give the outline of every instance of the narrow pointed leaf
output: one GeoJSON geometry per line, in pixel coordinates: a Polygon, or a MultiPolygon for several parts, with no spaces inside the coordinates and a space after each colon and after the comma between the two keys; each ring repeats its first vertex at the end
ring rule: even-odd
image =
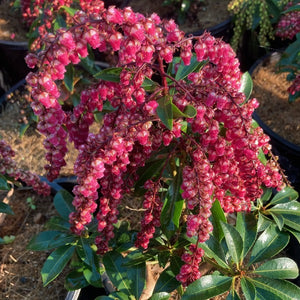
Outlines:
{"type": "Polygon", "coordinates": [[[89,284],[85,278],[82,271],[74,270],[75,271],[71,271],[67,276],[65,280],[65,287],[68,291],[72,291],[83,288],[84,287],[89,285],[89,284]]]}
{"type": "Polygon", "coordinates": [[[264,215],[263,214],[259,212],[258,214],[257,231],[260,232],[266,230],[272,223],[272,221],[264,215]]]}
{"type": "Polygon", "coordinates": [[[300,232],[293,229],[289,228],[286,227],[285,229],[292,234],[293,234],[293,235],[297,240],[300,245],[300,232]]]}
{"type": "Polygon", "coordinates": [[[64,82],[65,86],[66,87],[68,91],[72,93],[74,88],[74,67],[71,65],[70,65],[66,67],[67,71],[65,74],[64,78],[64,82]]]}
{"type": "Polygon", "coordinates": [[[108,68],[103,70],[93,75],[96,79],[101,79],[105,81],[114,82],[120,82],[120,76],[122,69],[123,68],[108,68]]]}
{"type": "Polygon", "coordinates": [[[258,288],[262,290],[264,290],[268,292],[270,296],[273,294],[275,296],[268,298],[268,300],[272,299],[291,300],[295,300],[300,298],[300,288],[297,286],[288,281],[284,280],[280,280],[263,277],[260,277],[256,278],[251,278],[251,282],[258,288]]]}
{"type": "Polygon", "coordinates": [[[70,193],[65,190],[61,190],[55,195],[54,200],[54,205],[59,214],[65,219],[68,220],[69,218],[69,214],[74,211],[74,208],[72,204],[73,198],[73,197],[70,193]]]}
{"type": "Polygon", "coordinates": [[[163,97],[156,101],[160,104],[159,105],[156,110],[158,116],[164,125],[170,130],[172,130],[173,126],[173,111],[172,104],[171,100],[166,97],[163,97]]]}
{"type": "Polygon", "coordinates": [[[278,258],[270,260],[263,264],[253,271],[254,274],[276,279],[294,279],[298,277],[299,273],[299,271],[297,265],[292,259],[285,257],[280,257],[282,258],[278,258]]]}
{"type": "Polygon", "coordinates": [[[272,190],[271,188],[267,188],[266,190],[265,188],[263,195],[261,197],[262,202],[265,203],[270,200],[270,199],[272,195],[272,190]]]}
{"type": "Polygon", "coordinates": [[[169,293],[173,291],[179,286],[180,286],[180,282],[177,281],[175,277],[175,274],[168,268],[162,272],[156,283],[153,294],[154,293],[158,293],[165,292],[169,293]]]}
{"type": "Polygon", "coordinates": [[[237,215],[236,228],[240,235],[241,235],[243,242],[243,250],[242,255],[243,259],[246,256],[250,249],[253,245],[256,239],[257,233],[257,223],[255,215],[250,213],[249,214],[243,213],[238,213],[237,215]]]}
{"type": "Polygon", "coordinates": [[[300,217],[300,204],[298,201],[294,200],[287,203],[284,203],[278,204],[271,208],[269,211],[275,213],[285,215],[295,215],[300,217]]]}
{"type": "Polygon", "coordinates": [[[183,117],[188,118],[194,118],[197,114],[197,110],[191,105],[187,105],[184,110],[183,112],[174,104],[172,102],[173,117],[175,118],[179,118],[183,117]]]}
{"type": "Polygon", "coordinates": [[[245,102],[246,101],[250,98],[252,92],[253,86],[253,84],[251,76],[249,73],[250,72],[245,72],[242,76],[241,80],[241,84],[240,91],[245,94],[246,98],[245,102]]]}
{"type": "Polygon", "coordinates": [[[286,203],[291,201],[299,199],[298,198],[298,192],[293,189],[289,187],[286,187],[283,189],[274,196],[270,202],[270,204],[274,204],[273,205],[282,203],[286,203]]]}
{"type": "Polygon", "coordinates": [[[211,211],[212,215],[211,219],[213,227],[213,236],[219,241],[221,241],[224,236],[224,235],[221,224],[220,223],[221,221],[225,223],[227,222],[224,212],[218,200],[215,200],[212,206],[211,211]]]}
{"type": "Polygon", "coordinates": [[[63,246],[58,248],[49,255],[43,266],[41,271],[43,284],[45,286],[49,284],[52,281],[61,273],[68,262],[71,258],[74,252],[75,248],[74,246],[63,246]]]}
{"type": "Polygon", "coordinates": [[[28,124],[22,124],[20,127],[19,134],[19,138],[22,138],[25,134],[27,130],[30,126],[29,122],[28,124]]]}
{"type": "Polygon", "coordinates": [[[226,300],[240,300],[240,298],[238,294],[237,294],[235,290],[231,290],[227,297],[226,296],[226,300]]]}
{"type": "Polygon", "coordinates": [[[165,292],[159,292],[161,293],[156,293],[151,296],[150,300],[169,300],[171,295],[169,293],[165,292]]]}
{"type": "Polygon", "coordinates": [[[272,212],[271,210],[270,213],[279,229],[281,231],[284,225],[284,219],[281,214],[277,214],[272,212]]]}
{"type": "Polygon", "coordinates": [[[96,266],[91,267],[87,266],[86,266],[83,271],[83,274],[88,283],[93,286],[98,287],[103,287],[103,286],[100,273],[96,266]]]}
{"type": "Polygon", "coordinates": [[[192,56],[190,64],[186,66],[182,61],[177,70],[175,77],[176,80],[182,80],[187,77],[190,73],[200,70],[200,68],[204,66],[207,62],[205,61],[198,62],[197,59],[196,55],[192,56]]]}
{"type": "Polygon", "coordinates": [[[40,232],[38,235],[31,239],[31,240],[27,246],[27,249],[29,249],[37,251],[41,251],[48,250],[62,246],[66,245],[75,241],[75,236],[57,231],[43,231],[45,232],[40,232]]]}
{"type": "Polygon", "coordinates": [[[45,225],[46,229],[49,229],[57,231],[63,231],[69,233],[70,231],[70,224],[66,218],[62,218],[61,216],[53,216],[45,225]]]}
{"type": "Polygon", "coordinates": [[[143,82],[142,86],[145,90],[146,91],[150,92],[155,90],[155,89],[158,84],[150,79],[146,77],[145,78],[143,82]]]}
{"type": "Polygon", "coordinates": [[[287,244],[289,240],[289,235],[285,232],[280,232],[278,228],[274,225],[270,225],[259,237],[253,247],[248,265],[261,261],[265,259],[269,259],[281,251],[287,244]]]}
{"type": "Polygon", "coordinates": [[[0,213],[11,214],[9,215],[14,215],[14,213],[11,208],[10,206],[3,202],[0,202],[0,213]]]}
{"type": "Polygon", "coordinates": [[[79,240],[79,244],[77,248],[76,247],[76,251],[81,260],[86,264],[91,267],[95,266],[98,262],[95,261],[95,255],[94,257],[95,252],[92,248],[87,239],[80,237],[79,240]]]}
{"type": "Polygon", "coordinates": [[[188,286],[186,290],[181,299],[184,300],[197,300],[201,299],[202,300],[209,299],[216,296],[224,293],[229,290],[233,280],[231,277],[212,275],[206,275],[195,281],[188,286]]]}
{"type": "Polygon", "coordinates": [[[244,277],[241,280],[241,286],[243,294],[246,300],[252,300],[256,299],[256,293],[255,286],[249,280],[244,277]]]}
{"type": "Polygon", "coordinates": [[[238,264],[240,261],[243,250],[243,241],[240,234],[239,233],[232,225],[222,222],[221,223],[221,224],[224,234],[229,253],[233,261],[238,264]]]}

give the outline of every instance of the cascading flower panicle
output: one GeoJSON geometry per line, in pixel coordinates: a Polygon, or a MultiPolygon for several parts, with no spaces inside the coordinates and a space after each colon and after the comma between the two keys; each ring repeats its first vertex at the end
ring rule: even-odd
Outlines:
{"type": "Polygon", "coordinates": [[[191,245],[182,255],[184,265],[176,278],[186,286],[201,276],[198,267],[204,252],[197,246],[209,238],[212,226],[209,220],[212,205],[217,198],[226,212],[250,211],[251,202],[262,195],[262,186],[280,188],[282,181],[277,165],[271,160],[264,164],[259,159],[260,148],[267,155],[271,149],[268,140],[260,128],[252,127],[252,113],[259,103],[254,99],[246,102],[246,97],[241,91],[241,74],[235,53],[228,44],[205,33],[199,37],[186,37],[174,22],[161,20],[155,13],[148,17],[135,12],[129,7],[122,9],[112,6],[106,9],[102,1],[81,1],[82,10],[74,15],[74,26],[45,37],[45,49],[36,55],[29,54],[26,61],[30,67],[38,66],[38,71],[27,76],[27,82],[32,86],[33,110],[39,117],[39,129],[46,137],[45,144],[48,162],[48,179],[55,179],[64,163],[67,137],[73,142],[79,153],[74,169],[78,182],[73,191],[75,212],[70,215],[71,229],[77,234],[82,234],[94,215],[98,221],[99,236],[95,239],[99,255],[109,251],[109,242],[114,236],[113,225],[118,219],[118,208],[124,194],[134,188],[139,176],[139,171],[149,160],[157,155],[163,155],[164,161],[160,173],[154,175],[143,184],[145,190],[144,203],[145,215],[141,223],[141,231],[137,236],[136,245],[146,249],[160,224],[160,217],[164,202],[161,191],[181,173],[181,190],[178,194],[185,202],[186,233],[188,237],[196,237],[197,242],[191,245]],[[119,56],[113,80],[108,80],[104,77],[95,75],[89,87],[82,90],[79,104],[70,111],[63,112],[60,83],[64,78],[68,65],[75,65],[88,55],[89,47],[101,52],[108,50],[119,56]],[[94,111],[103,112],[103,120],[97,133],[91,133],[89,128],[94,122],[94,111]],[[107,112],[102,108],[108,103],[112,109],[107,112]],[[168,172],[168,178],[163,178],[164,172],[168,172]],[[189,72],[181,71],[190,66],[189,72]]]}

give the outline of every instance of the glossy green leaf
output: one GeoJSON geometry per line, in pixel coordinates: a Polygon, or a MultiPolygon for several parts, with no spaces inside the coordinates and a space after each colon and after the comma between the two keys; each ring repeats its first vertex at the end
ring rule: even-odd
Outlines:
{"type": "Polygon", "coordinates": [[[112,251],[107,253],[103,257],[103,263],[108,276],[117,289],[122,292],[129,296],[134,295],[136,296],[141,293],[144,287],[145,283],[145,264],[137,265],[129,267],[124,265],[129,262],[131,257],[129,256],[124,257],[116,251],[112,251]]]}
{"type": "Polygon", "coordinates": [[[76,251],[81,260],[86,264],[91,267],[92,267],[98,264],[98,261],[95,261],[95,255],[94,257],[95,252],[92,248],[89,242],[86,238],[80,237],[78,247],[76,247],[76,251]]]}
{"type": "Polygon", "coordinates": [[[269,259],[281,251],[287,245],[289,240],[289,236],[286,232],[282,232],[274,225],[270,225],[259,237],[253,247],[251,254],[250,260],[248,265],[261,261],[265,259],[269,259]]]}
{"type": "Polygon", "coordinates": [[[174,118],[179,118],[183,117],[188,118],[194,118],[197,114],[197,110],[191,105],[187,105],[184,110],[185,111],[181,111],[176,105],[172,103],[173,115],[174,118]]]}
{"type": "Polygon", "coordinates": [[[253,245],[256,239],[257,235],[257,222],[256,217],[254,214],[250,213],[240,213],[240,211],[237,215],[236,228],[239,233],[241,236],[243,243],[243,248],[242,255],[243,259],[246,256],[250,249],[253,245]]]}
{"type": "Polygon", "coordinates": [[[166,96],[161,98],[157,101],[159,105],[156,110],[158,116],[164,125],[170,130],[172,130],[173,126],[173,109],[171,100],[167,97],[166,96]]]}
{"type": "Polygon", "coordinates": [[[68,262],[71,258],[74,252],[75,248],[74,246],[61,246],[51,253],[48,257],[43,266],[41,271],[43,284],[45,286],[47,285],[57,277],[62,271],[68,262]]]}
{"type": "Polygon", "coordinates": [[[246,300],[252,300],[256,299],[256,292],[255,287],[247,278],[243,277],[241,279],[241,286],[243,294],[246,300]]]}
{"type": "Polygon", "coordinates": [[[175,76],[175,80],[182,80],[186,78],[190,73],[199,71],[207,62],[208,61],[200,61],[202,62],[197,61],[197,58],[194,54],[191,59],[191,60],[190,64],[186,66],[183,62],[181,62],[178,68],[175,76]]]}
{"type": "Polygon", "coordinates": [[[287,14],[287,13],[296,11],[300,11],[300,4],[296,5],[294,5],[290,7],[281,13],[283,14],[287,14]]]}
{"type": "Polygon", "coordinates": [[[253,88],[253,84],[251,76],[249,73],[250,72],[246,72],[242,75],[241,82],[240,92],[244,93],[246,97],[246,101],[250,98],[253,88]]]}
{"type": "Polygon", "coordinates": [[[114,82],[120,82],[120,76],[122,69],[123,68],[108,68],[103,70],[93,75],[96,79],[100,79],[105,81],[114,82]]]}
{"type": "Polygon", "coordinates": [[[263,195],[261,197],[262,202],[265,203],[270,200],[270,199],[272,195],[272,189],[270,188],[266,188],[265,190],[264,188],[264,192],[263,195]]]}
{"type": "Polygon", "coordinates": [[[281,257],[279,258],[273,259],[266,262],[253,271],[254,274],[276,279],[294,279],[298,277],[299,273],[299,271],[297,265],[292,259],[285,257],[281,257]]]}
{"type": "Polygon", "coordinates": [[[77,10],[73,8],[66,6],[61,6],[60,8],[66,11],[70,16],[74,16],[74,14],[75,14],[77,10]]]}
{"type": "Polygon", "coordinates": [[[235,290],[231,290],[227,297],[226,296],[226,300],[240,300],[240,298],[238,294],[237,294],[235,290]]]}
{"type": "Polygon", "coordinates": [[[3,202],[0,202],[0,213],[11,214],[9,215],[14,215],[14,213],[11,208],[10,206],[3,202]]]}
{"type": "Polygon", "coordinates": [[[30,125],[28,122],[27,124],[23,124],[20,126],[19,133],[19,138],[22,138],[25,134],[27,130],[30,126],[30,125]]]}
{"type": "Polygon", "coordinates": [[[240,234],[239,233],[232,225],[222,222],[221,223],[222,229],[224,233],[224,235],[228,249],[230,255],[233,261],[237,264],[240,262],[242,253],[243,251],[243,241],[240,234]]]}
{"type": "Polygon", "coordinates": [[[263,214],[259,212],[258,214],[257,231],[260,232],[266,230],[272,223],[272,221],[264,215],[263,214]]]}
{"type": "Polygon", "coordinates": [[[184,263],[181,259],[180,256],[175,256],[175,255],[171,257],[170,262],[170,268],[174,274],[179,274],[181,268],[184,263]]]}
{"type": "Polygon", "coordinates": [[[298,231],[294,231],[296,230],[286,227],[284,228],[293,235],[297,240],[300,245],[300,232],[298,231]]]}
{"type": "Polygon", "coordinates": [[[159,292],[161,293],[156,293],[151,296],[150,300],[169,300],[171,295],[169,293],[165,292],[159,292]]]}
{"type": "Polygon", "coordinates": [[[27,246],[28,249],[37,251],[41,251],[48,250],[62,246],[72,243],[76,240],[75,236],[70,234],[64,233],[57,231],[43,231],[33,238],[31,240],[27,246]]]}
{"type": "Polygon", "coordinates": [[[69,220],[69,214],[74,211],[74,208],[72,204],[73,198],[73,197],[70,193],[65,190],[59,190],[61,191],[57,192],[54,198],[54,205],[56,209],[61,216],[62,217],[67,220],[69,220]]]}
{"type": "Polygon", "coordinates": [[[298,201],[294,200],[286,203],[281,203],[274,206],[270,209],[269,210],[269,211],[277,214],[288,215],[292,215],[299,216],[300,218],[300,204],[298,201]]]}
{"type": "Polygon", "coordinates": [[[176,175],[169,186],[165,200],[162,210],[160,218],[162,228],[165,235],[170,239],[174,234],[177,229],[178,229],[182,211],[184,201],[181,196],[180,189],[182,179],[180,167],[177,171],[176,175]]]}
{"type": "Polygon", "coordinates": [[[267,159],[262,149],[260,147],[259,151],[258,156],[259,161],[264,165],[266,165],[268,160],[267,159]]]}
{"type": "Polygon", "coordinates": [[[220,223],[221,221],[225,223],[227,222],[224,212],[218,200],[215,200],[212,206],[211,211],[212,215],[211,219],[213,227],[213,236],[219,241],[221,241],[224,236],[224,235],[221,224],[220,223]]]}
{"type": "Polygon", "coordinates": [[[281,231],[284,225],[284,217],[283,219],[282,215],[273,213],[274,212],[270,211],[270,214],[273,218],[280,231],[281,231]]]}
{"type": "Polygon", "coordinates": [[[266,290],[262,289],[258,287],[256,287],[256,291],[257,297],[258,300],[271,300],[269,299],[276,300],[281,300],[283,299],[273,293],[266,290]]]}
{"type": "Polygon", "coordinates": [[[299,196],[297,192],[293,189],[289,187],[286,187],[283,189],[274,196],[270,202],[271,205],[286,203],[295,200],[297,200],[299,196]]]}
{"type": "Polygon", "coordinates": [[[175,275],[170,268],[168,268],[162,272],[159,277],[154,289],[154,293],[158,293],[165,292],[169,293],[173,291],[179,286],[180,286],[180,282],[177,281],[175,277],[175,275]]]}
{"type": "Polygon", "coordinates": [[[186,290],[181,299],[184,300],[197,300],[201,299],[202,300],[209,299],[216,296],[224,293],[229,290],[233,280],[231,277],[212,275],[206,275],[195,281],[188,286],[186,290]]]}
{"type": "MultiPolygon", "coordinates": [[[[7,181],[7,178],[4,176],[0,174],[0,190],[10,190],[10,187],[7,181]]],[[[4,202],[0,202],[0,206],[1,204],[2,203],[4,202]]]]}
{"type": "Polygon", "coordinates": [[[70,224],[66,218],[62,218],[61,216],[54,216],[45,224],[46,229],[69,232],[70,230],[70,224]]]}
{"type": "Polygon", "coordinates": [[[84,287],[89,285],[89,284],[85,278],[82,271],[76,270],[72,270],[66,277],[64,286],[68,291],[72,291],[83,288],[84,287]]]}
{"type": "Polygon", "coordinates": [[[74,69],[73,65],[68,65],[66,68],[66,72],[64,76],[64,84],[68,91],[72,93],[74,89],[74,69]]]}
{"type": "Polygon", "coordinates": [[[103,287],[103,286],[100,273],[98,267],[97,269],[95,265],[93,267],[87,266],[84,268],[83,273],[84,277],[90,285],[97,287],[103,287]]]}
{"type": "Polygon", "coordinates": [[[157,83],[146,77],[145,78],[143,82],[142,86],[145,90],[146,91],[151,92],[155,90],[155,89],[158,85],[157,83]]]}
{"type": "MultiPolygon", "coordinates": [[[[271,279],[272,278],[263,277],[260,277],[256,278],[251,278],[251,282],[258,288],[262,290],[264,290],[268,292],[270,296],[273,294],[275,296],[268,298],[268,300],[273,299],[289,300],[293,300],[300,299],[300,288],[292,283],[285,280],[271,279]]],[[[261,291],[257,289],[260,293],[261,293],[261,291]]]]}
{"type": "Polygon", "coordinates": [[[214,258],[218,264],[222,267],[226,269],[230,269],[231,268],[227,265],[225,255],[222,247],[219,241],[212,235],[211,235],[209,240],[208,240],[204,243],[202,243],[198,246],[200,247],[205,251],[205,255],[206,255],[210,258],[214,258]]]}

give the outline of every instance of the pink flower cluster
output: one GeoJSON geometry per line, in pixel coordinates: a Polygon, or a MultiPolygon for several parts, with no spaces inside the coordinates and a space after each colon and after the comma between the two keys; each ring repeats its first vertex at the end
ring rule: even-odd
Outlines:
{"type": "MultiPolygon", "coordinates": [[[[293,39],[298,32],[300,32],[300,11],[298,10],[294,10],[296,11],[291,11],[283,15],[278,23],[276,30],[276,35],[282,38],[283,39],[293,39]]],[[[289,2],[284,9],[285,10],[293,6],[293,2],[289,2]]]]}
{"type": "Polygon", "coordinates": [[[9,176],[16,180],[20,180],[24,182],[27,186],[31,186],[38,194],[48,196],[46,195],[50,195],[50,186],[46,183],[41,181],[39,177],[35,174],[17,167],[16,162],[12,159],[15,155],[14,151],[11,148],[5,140],[0,140],[0,174],[9,176]]]}
{"type": "Polygon", "coordinates": [[[58,176],[60,167],[64,164],[63,158],[66,152],[65,141],[68,137],[80,151],[74,169],[79,184],[73,190],[75,195],[73,203],[76,211],[70,215],[71,229],[81,235],[97,210],[99,236],[95,240],[99,253],[104,254],[109,248],[109,242],[114,236],[113,225],[118,219],[118,207],[122,200],[122,196],[133,188],[139,177],[138,171],[151,157],[155,157],[159,151],[167,148],[169,153],[161,173],[145,182],[144,218],[141,223],[142,229],[137,238],[136,245],[146,248],[160,222],[160,215],[163,202],[160,195],[160,188],[166,184],[163,174],[170,161],[179,160],[182,171],[182,197],[187,203],[187,236],[197,236],[197,243],[192,246],[181,256],[185,264],[177,278],[186,286],[199,277],[198,265],[204,252],[197,245],[207,240],[213,227],[208,219],[213,202],[218,199],[226,212],[249,210],[251,203],[262,194],[262,185],[278,188],[283,182],[272,160],[265,165],[257,158],[261,147],[266,155],[270,149],[267,138],[260,128],[252,128],[252,113],[258,104],[255,98],[245,103],[245,95],[239,91],[241,83],[241,74],[238,61],[229,45],[207,33],[195,38],[191,37],[186,38],[173,21],[162,21],[155,13],[148,17],[135,12],[129,7],[118,9],[113,6],[105,9],[102,1],[85,3],[87,12],[79,11],[74,16],[75,26],[66,30],[60,29],[55,36],[48,34],[45,39],[45,49],[36,55],[28,55],[27,62],[30,67],[38,66],[38,71],[27,76],[28,83],[32,86],[33,108],[39,116],[39,128],[46,136],[49,178],[53,179],[58,176]],[[120,70],[120,82],[98,81],[93,80],[91,85],[81,93],[81,102],[66,114],[58,100],[60,96],[60,85],[69,64],[77,64],[88,55],[88,46],[101,52],[108,50],[118,54],[118,66],[120,70]],[[183,113],[189,104],[197,111],[195,118],[177,117],[172,120],[172,130],[168,129],[165,122],[160,119],[157,108],[170,101],[183,113]],[[186,79],[175,80],[178,64],[173,75],[167,74],[167,64],[171,63],[175,54],[180,56],[184,65],[189,65],[193,55],[198,62],[207,61],[203,67],[189,74],[186,79]],[[101,112],[106,101],[114,108],[111,112],[104,114],[103,123],[96,134],[89,133],[89,127],[94,122],[93,113],[96,109],[101,112]],[[144,84],[146,78],[156,82],[149,91],[144,84]]]}

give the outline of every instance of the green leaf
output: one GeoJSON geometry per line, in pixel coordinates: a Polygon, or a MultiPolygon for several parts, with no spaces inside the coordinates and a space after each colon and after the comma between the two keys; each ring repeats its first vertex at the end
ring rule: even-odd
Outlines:
{"type": "MultiPolygon", "coordinates": [[[[4,176],[0,174],[0,190],[10,190],[10,186],[8,185],[7,178],[4,176]]],[[[0,202],[0,206],[1,204],[2,203],[4,202],[0,202]]]]}
{"type": "Polygon", "coordinates": [[[274,196],[270,202],[271,205],[286,203],[295,200],[297,200],[299,195],[298,194],[295,190],[289,187],[286,187],[283,189],[274,196]]]}
{"type": "Polygon", "coordinates": [[[96,287],[103,287],[103,286],[100,273],[99,268],[96,268],[95,264],[93,267],[86,266],[83,271],[83,273],[84,277],[89,284],[96,287]]]}
{"type": "Polygon", "coordinates": [[[284,225],[284,217],[283,219],[282,215],[278,214],[276,214],[270,211],[270,213],[279,229],[281,231],[284,225]]]}
{"type": "Polygon", "coordinates": [[[8,244],[12,243],[15,239],[15,236],[13,235],[6,236],[8,235],[4,236],[3,238],[0,238],[0,244],[8,244]]]}
{"type": "Polygon", "coordinates": [[[69,214],[75,210],[72,204],[73,198],[73,197],[70,193],[65,190],[59,190],[61,191],[57,192],[54,198],[54,205],[59,214],[65,219],[68,220],[69,218],[69,214]]]}
{"type": "Polygon", "coordinates": [[[292,234],[293,234],[293,235],[297,240],[299,244],[300,242],[300,232],[298,231],[296,231],[292,229],[285,227],[286,230],[292,234]]]}
{"type": "Polygon", "coordinates": [[[66,72],[64,77],[64,81],[65,87],[66,87],[68,91],[72,93],[74,89],[74,69],[73,65],[68,65],[66,68],[66,72]]]}
{"type": "Polygon", "coordinates": [[[60,8],[66,11],[69,15],[73,17],[77,11],[76,9],[66,6],[61,6],[60,8]]]}
{"type": "Polygon", "coordinates": [[[250,98],[253,88],[253,84],[251,76],[249,73],[250,72],[246,72],[242,75],[241,79],[241,83],[240,92],[244,93],[246,97],[245,103],[250,98]]]}
{"type": "Polygon", "coordinates": [[[184,201],[181,196],[180,191],[181,182],[182,178],[181,174],[182,172],[181,168],[178,168],[176,175],[169,186],[165,200],[162,210],[160,218],[162,228],[165,235],[170,239],[174,235],[175,231],[179,228],[179,224],[182,210],[184,201]]]}
{"type": "Polygon", "coordinates": [[[183,117],[188,118],[194,118],[197,114],[197,110],[191,105],[187,105],[184,110],[183,112],[174,104],[172,102],[173,117],[175,118],[179,118],[183,117]]]}
{"type": "Polygon", "coordinates": [[[19,134],[19,138],[22,138],[25,134],[27,130],[30,126],[29,122],[28,124],[22,124],[20,127],[19,134]]]}
{"type": "Polygon", "coordinates": [[[239,264],[243,250],[243,241],[240,234],[239,233],[232,225],[222,222],[221,223],[222,229],[224,233],[224,235],[228,249],[230,255],[233,261],[237,264],[239,264]]]}
{"type": "Polygon", "coordinates": [[[254,274],[276,279],[294,279],[298,277],[299,273],[299,271],[297,265],[292,259],[285,257],[281,257],[279,258],[273,259],[266,262],[253,271],[254,274]]]}
{"type": "Polygon", "coordinates": [[[219,241],[221,241],[224,236],[224,235],[220,221],[221,222],[227,223],[227,221],[223,210],[218,200],[215,200],[212,206],[211,210],[212,216],[211,221],[212,219],[213,231],[213,236],[219,241]]]}
{"type": "Polygon", "coordinates": [[[122,292],[129,296],[131,295],[135,295],[139,294],[143,290],[145,282],[145,264],[133,266],[134,267],[128,267],[123,264],[130,262],[130,257],[124,257],[116,251],[112,251],[107,253],[103,257],[103,263],[108,276],[117,289],[122,292]]]}
{"type": "Polygon", "coordinates": [[[159,277],[157,282],[156,283],[153,294],[154,293],[158,293],[165,292],[169,293],[173,291],[179,286],[180,286],[180,282],[177,281],[175,277],[175,275],[170,268],[168,268],[162,272],[159,277]]]}
{"type": "Polygon", "coordinates": [[[248,265],[261,261],[265,259],[269,259],[281,251],[287,245],[289,240],[289,236],[286,232],[282,232],[274,225],[270,225],[259,237],[253,247],[248,265]]]}
{"type": "Polygon", "coordinates": [[[207,62],[208,61],[200,61],[202,62],[197,61],[197,58],[194,54],[191,59],[191,60],[190,64],[186,66],[183,62],[181,62],[178,68],[175,76],[175,80],[182,80],[186,78],[190,73],[199,71],[207,62]]]}
{"type": "Polygon", "coordinates": [[[266,165],[267,161],[266,157],[262,149],[261,148],[259,149],[258,158],[261,163],[263,163],[263,165],[266,165]]]}
{"type": "Polygon", "coordinates": [[[259,211],[258,216],[257,231],[259,232],[263,231],[269,227],[272,223],[272,221],[260,212],[259,211]]]}
{"type": "Polygon", "coordinates": [[[158,116],[164,125],[170,130],[172,130],[173,126],[173,109],[171,100],[166,96],[164,96],[157,101],[159,105],[156,110],[158,116]]]}
{"type": "Polygon", "coordinates": [[[95,252],[91,246],[89,242],[86,238],[80,237],[79,240],[79,244],[77,248],[76,246],[76,251],[81,260],[86,264],[91,267],[92,267],[98,264],[98,259],[96,262],[95,259],[95,255],[94,257],[95,252]]]}
{"type": "Polygon", "coordinates": [[[147,77],[146,76],[143,82],[142,87],[143,87],[145,91],[149,92],[153,92],[158,85],[158,84],[147,77]]]}
{"type": "Polygon", "coordinates": [[[299,299],[300,295],[300,288],[297,286],[285,280],[280,280],[263,277],[258,277],[260,278],[251,278],[251,281],[255,286],[258,292],[261,293],[260,289],[261,290],[267,291],[271,297],[267,298],[268,300],[270,299],[274,300],[272,299],[290,300],[294,300],[299,299]]]}
{"type": "Polygon", "coordinates": [[[66,277],[64,286],[68,291],[72,291],[83,288],[84,287],[89,285],[89,284],[85,278],[82,270],[72,270],[66,277]]]}
{"type": "Polygon", "coordinates": [[[205,255],[211,258],[214,258],[218,264],[222,267],[226,269],[230,269],[231,268],[227,265],[225,255],[222,247],[220,243],[215,237],[211,235],[209,240],[208,240],[204,243],[202,243],[198,246],[200,247],[205,251],[205,255]]]}
{"type": "Polygon", "coordinates": [[[45,226],[47,230],[48,229],[60,231],[70,232],[70,224],[66,219],[61,217],[62,216],[53,216],[55,217],[51,217],[51,219],[47,222],[45,226]]]}
{"type": "Polygon", "coordinates": [[[123,68],[108,68],[103,70],[93,75],[96,79],[100,79],[106,81],[119,83],[120,81],[120,76],[122,69],[123,68]]]}
{"type": "Polygon", "coordinates": [[[295,5],[291,7],[290,7],[286,10],[282,12],[282,14],[286,14],[290,12],[296,11],[300,11],[300,5],[298,4],[299,5],[295,5]]]}
{"type": "Polygon", "coordinates": [[[11,208],[10,206],[3,202],[0,202],[0,213],[11,214],[9,215],[14,215],[14,213],[11,208]]]}
{"type": "Polygon", "coordinates": [[[47,285],[57,277],[62,271],[68,262],[71,258],[74,252],[75,248],[74,246],[61,246],[51,253],[48,257],[43,266],[41,271],[43,284],[45,286],[47,285]]]}
{"type": "Polygon", "coordinates": [[[263,195],[261,197],[262,202],[265,203],[270,200],[270,199],[272,195],[272,189],[270,188],[266,188],[264,191],[263,195]]]}
{"type": "Polygon", "coordinates": [[[240,300],[240,298],[238,294],[237,294],[235,290],[231,290],[226,299],[227,300],[240,300]]]}
{"type": "Polygon", "coordinates": [[[159,292],[161,293],[156,293],[151,296],[150,300],[169,300],[171,295],[169,293],[165,292],[159,292]]]}
{"type": "Polygon", "coordinates": [[[212,275],[206,275],[195,281],[188,286],[185,292],[182,297],[182,300],[197,300],[201,299],[202,300],[209,299],[213,297],[224,293],[229,290],[233,280],[231,277],[212,275]]]}
{"type": "Polygon", "coordinates": [[[66,25],[66,22],[62,15],[58,14],[57,14],[55,19],[54,19],[52,23],[53,23],[53,28],[55,32],[60,28],[64,27],[62,28],[64,28],[68,25],[66,25]]]}
{"type": "Polygon", "coordinates": [[[238,213],[237,215],[236,228],[239,233],[240,234],[243,241],[243,248],[242,255],[243,259],[246,256],[250,249],[253,245],[256,239],[257,235],[257,225],[256,216],[252,213],[238,213]]]}
{"type": "Polygon", "coordinates": [[[41,251],[48,250],[62,246],[72,243],[76,240],[76,236],[68,234],[57,231],[43,231],[45,232],[40,232],[38,235],[31,239],[28,245],[27,244],[27,249],[33,250],[36,251],[41,251]]]}
{"type": "Polygon", "coordinates": [[[256,299],[256,292],[255,287],[247,278],[243,277],[241,279],[241,286],[243,294],[246,300],[252,300],[256,299]]]}

